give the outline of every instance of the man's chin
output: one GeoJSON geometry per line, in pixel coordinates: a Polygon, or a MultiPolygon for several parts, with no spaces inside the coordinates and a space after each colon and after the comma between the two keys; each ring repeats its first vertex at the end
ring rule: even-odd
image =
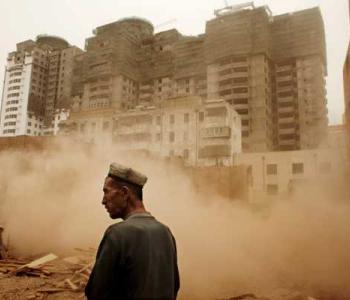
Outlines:
{"type": "Polygon", "coordinates": [[[117,219],[122,217],[118,216],[120,215],[118,214],[109,213],[110,218],[113,219],[117,219]]]}
{"type": "Polygon", "coordinates": [[[111,219],[117,219],[118,217],[118,216],[110,214],[109,215],[111,219]]]}

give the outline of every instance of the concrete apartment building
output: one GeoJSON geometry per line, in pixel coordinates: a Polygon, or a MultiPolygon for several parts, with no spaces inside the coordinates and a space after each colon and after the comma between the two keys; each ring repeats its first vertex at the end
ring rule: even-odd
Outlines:
{"type": "Polygon", "coordinates": [[[239,115],[230,104],[223,100],[203,100],[198,96],[171,99],[158,106],[141,106],[125,111],[120,111],[110,115],[108,109],[93,116],[88,113],[80,113],[76,115],[72,112],[71,118],[65,122],[62,132],[66,129],[68,134],[73,135],[78,139],[88,142],[101,142],[112,141],[121,150],[146,152],[161,157],[175,157],[182,158],[187,165],[196,166],[233,166],[233,155],[241,152],[241,121],[239,115]]]}
{"type": "Polygon", "coordinates": [[[251,3],[229,7],[215,12],[216,17],[206,23],[205,33],[198,36],[184,36],[175,29],[154,33],[153,25],[148,21],[138,18],[128,18],[96,28],[93,37],[86,39],[86,52],[76,58],[73,83],[74,113],[111,114],[116,110],[126,111],[139,105],[156,106],[171,99],[179,97],[199,96],[203,99],[224,99],[233,106],[242,118],[242,146],[244,152],[308,149],[317,147],[327,131],[327,115],[325,91],[326,62],[324,28],[321,14],[319,8],[313,8],[288,14],[273,16],[267,6],[256,7],[251,3]]]}
{"type": "Polygon", "coordinates": [[[254,194],[258,195],[265,194],[268,196],[285,195],[293,193],[300,187],[312,187],[313,182],[318,188],[320,185],[327,186],[335,182],[340,182],[343,177],[345,169],[343,158],[336,149],[321,149],[319,150],[310,150],[288,151],[253,153],[243,153],[235,155],[234,160],[235,165],[240,166],[244,165],[248,167],[250,178],[249,183],[252,194],[252,199],[259,199],[259,197],[254,197],[254,194]]]}
{"type": "Polygon", "coordinates": [[[187,165],[198,166],[229,166],[233,165],[233,153],[241,153],[241,137],[240,118],[236,111],[226,102],[222,100],[208,100],[203,103],[199,97],[186,98],[176,99],[165,102],[158,108],[153,107],[145,110],[136,110],[121,114],[116,117],[117,125],[114,132],[114,142],[122,149],[147,151],[161,157],[181,157],[187,165]]]}
{"type": "Polygon", "coordinates": [[[8,54],[5,72],[0,119],[0,136],[7,136],[30,135],[36,136],[53,134],[55,123],[55,113],[62,114],[58,109],[70,108],[70,98],[72,81],[73,67],[72,61],[74,56],[81,51],[78,47],[71,46],[63,39],[55,36],[39,35],[35,41],[29,40],[17,44],[17,50],[8,54]]]}

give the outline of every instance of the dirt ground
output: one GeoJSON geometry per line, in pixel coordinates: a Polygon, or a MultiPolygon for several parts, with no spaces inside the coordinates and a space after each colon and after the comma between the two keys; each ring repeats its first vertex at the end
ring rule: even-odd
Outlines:
{"type": "Polygon", "coordinates": [[[0,260],[0,300],[28,300],[33,299],[37,300],[46,299],[50,300],[59,299],[85,299],[83,292],[91,269],[91,265],[93,261],[93,252],[85,252],[78,255],[64,258],[58,258],[42,265],[32,268],[24,268],[23,271],[17,271],[25,264],[34,260],[28,259],[10,259],[0,260]]]}

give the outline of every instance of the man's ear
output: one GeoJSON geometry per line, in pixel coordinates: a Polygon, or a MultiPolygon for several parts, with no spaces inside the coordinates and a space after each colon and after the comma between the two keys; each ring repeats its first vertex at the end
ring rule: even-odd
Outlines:
{"type": "Polygon", "coordinates": [[[126,186],[122,186],[121,189],[122,194],[125,196],[129,196],[130,194],[130,189],[126,186]]]}

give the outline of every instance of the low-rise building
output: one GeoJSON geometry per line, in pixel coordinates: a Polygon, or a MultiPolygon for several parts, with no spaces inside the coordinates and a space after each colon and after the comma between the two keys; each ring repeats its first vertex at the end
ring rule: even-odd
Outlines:
{"type": "MultiPolygon", "coordinates": [[[[320,184],[320,182],[330,182],[332,179],[341,178],[345,171],[343,158],[338,155],[334,149],[322,149],[320,150],[305,150],[293,151],[273,152],[251,153],[243,153],[235,155],[235,165],[246,165],[250,170],[251,177],[250,180],[251,190],[254,194],[263,195],[261,194],[275,195],[291,193],[299,186],[315,180],[320,184]]],[[[257,196],[252,198],[258,199],[257,196]]]]}
{"type": "Polygon", "coordinates": [[[160,157],[182,157],[187,165],[202,166],[231,166],[233,162],[233,154],[241,152],[241,120],[239,115],[230,104],[223,100],[202,100],[199,96],[192,97],[176,98],[161,103],[157,106],[140,106],[127,111],[113,111],[109,109],[99,109],[92,111],[72,111],[68,119],[60,124],[60,134],[73,135],[78,139],[87,142],[103,143],[112,142],[121,150],[136,151],[145,151],[160,157]]]}
{"type": "Polygon", "coordinates": [[[116,121],[113,133],[114,141],[121,149],[130,150],[147,151],[155,154],[161,157],[179,157],[183,158],[187,165],[204,166],[223,165],[230,166],[233,162],[232,158],[234,153],[241,153],[241,121],[238,114],[228,102],[221,100],[208,100],[203,103],[200,97],[186,97],[184,98],[177,98],[163,103],[158,107],[142,107],[122,113],[116,114],[115,119],[116,121]]]}

